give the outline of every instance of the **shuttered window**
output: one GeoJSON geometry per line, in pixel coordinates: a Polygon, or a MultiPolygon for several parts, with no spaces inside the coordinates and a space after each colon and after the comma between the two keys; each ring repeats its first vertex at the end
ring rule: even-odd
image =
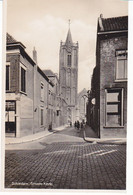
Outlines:
{"type": "Polygon", "coordinates": [[[106,92],[106,126],[111,126],[111,127],[115,126],[115,127],[119,126],[123,126],[123,89],[117,89],[113,88],[115,89],[107,89],[106,92]]]}

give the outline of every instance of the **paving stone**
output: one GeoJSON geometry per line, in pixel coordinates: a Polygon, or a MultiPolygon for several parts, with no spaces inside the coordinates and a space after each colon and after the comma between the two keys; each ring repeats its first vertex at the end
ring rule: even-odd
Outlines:
{"type": "Polygon", "coordinates": [[[34,150],[6,151],[5,166],[5,188],[29,188],[62,189],[122,189],[126,188],[126,145],[115,145],[97,144],[93,144],[87,143],[83,141],[77,142],[61,142],[59,139],[59,142],[54,142],[47,144],[45,148],[40,150],[34,150]],[[17,183],[13,186],[12,182],[17,183]],[[30,182],[34,182],[31,186],[30,182]],[[23,183],[29,183],[24,185],[23,183]]]}

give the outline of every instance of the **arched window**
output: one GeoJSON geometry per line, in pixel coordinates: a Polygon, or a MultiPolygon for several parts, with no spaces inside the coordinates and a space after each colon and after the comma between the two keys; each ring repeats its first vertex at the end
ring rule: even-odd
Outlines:
{"type": "Polygon", "coordinates": [[[68,54],[67,59],[67,65],[70,66],[71,66],[71,54],[68,54]]]}

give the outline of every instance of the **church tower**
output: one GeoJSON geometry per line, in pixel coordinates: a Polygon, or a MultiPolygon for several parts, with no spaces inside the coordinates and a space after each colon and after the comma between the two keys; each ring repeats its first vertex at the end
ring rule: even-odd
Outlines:
{"type": "Polygon", "coordinates": [[[69,27],[66,40],[67,41],[63,42],[61,40],[60,49],[59,70],[60,86],[60,90],[63,98],[64,98],[68,105],[68,111],[67,109],[68,117],[68,122],[74,122],[76,119],[76,112],[77,96],[78,78],[78,41],[77,43],[73,43],[70,28],[70,21],[69,23],[69,27]]]}

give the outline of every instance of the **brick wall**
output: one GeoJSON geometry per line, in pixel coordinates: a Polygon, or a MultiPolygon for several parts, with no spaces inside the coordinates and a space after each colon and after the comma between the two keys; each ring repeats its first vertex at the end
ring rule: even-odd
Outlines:
{"type": "Polygon", "coordinates": [[[7,62],[10,62],[10,92],[15,92],[17,94],[19,91],[19,65],[20,55],[18,54],[7,54],[6,59],[7,62]]]}
{"type": "Polygon", "coordinates": [[[127,49],[127,36],[123,35],[124,36],[112,37],[107,37],[107,38],[100,41],[100,137],[124,137],[126,136],[127,118],[127,82],[115,82],[116,60],[115,53],[116,49],[127,49]],[[105,127],[105,89],[108,88],[113,88],[123,88],[124,90],[124,100],[123,104],[124,108],[123,110],[124,116],[124,127],[114,128],[109,128],[105,127]]]}

